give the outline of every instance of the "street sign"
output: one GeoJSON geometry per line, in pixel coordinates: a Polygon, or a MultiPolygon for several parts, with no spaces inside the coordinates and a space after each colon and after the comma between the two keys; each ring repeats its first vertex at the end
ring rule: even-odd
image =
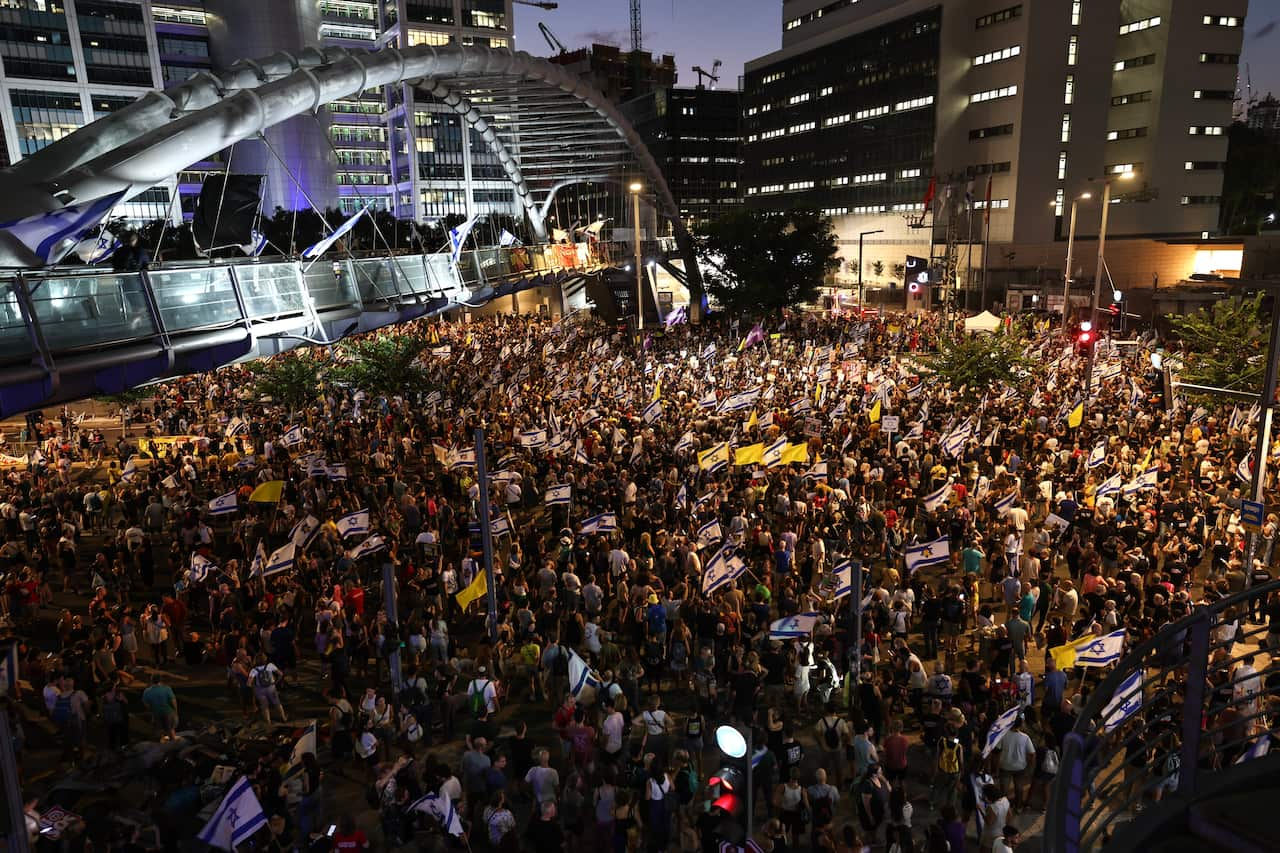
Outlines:
{"type": "Polygon", "coordinates": [[[885,433],[896,433],[899,429],[900,416],[887,415],[882,417],[881,424],[881,431],[885,433]]]}
{"type": "Polygon", "coordinates": [[[1253,532],[1260,531],[1264,518],[1265,508],[1264,503],[1250,500],[1241,500],[1240,521],[1246,529],[1253,532]]]}

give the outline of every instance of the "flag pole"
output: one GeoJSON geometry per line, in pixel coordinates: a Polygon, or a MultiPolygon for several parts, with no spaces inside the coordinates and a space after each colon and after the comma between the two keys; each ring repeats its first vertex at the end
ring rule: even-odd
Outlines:
{"type": "Polygon", "coordinates": [[[484,427],[476,427],[475,432],[475,446],[480,508],[479,517],[483,558],[483,571],[486,572],[487,630],[491,642],[496,644],[498,635],[496,584],[493,572],[493,551],[492,530],[490,516],[490,502],[484,427]]]}

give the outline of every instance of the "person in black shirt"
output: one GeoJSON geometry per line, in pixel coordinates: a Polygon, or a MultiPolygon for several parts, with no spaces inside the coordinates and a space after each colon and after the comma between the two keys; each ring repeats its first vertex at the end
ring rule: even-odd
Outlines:
{"type": "Polygon", "coordinates": [[[564,835],[557,819],[556,806],[554,802],[543,802],[540,808],[540,814],[532,818],[525,832],[525,837],[535,853],[562,853],[564,841],[564,835]]]}

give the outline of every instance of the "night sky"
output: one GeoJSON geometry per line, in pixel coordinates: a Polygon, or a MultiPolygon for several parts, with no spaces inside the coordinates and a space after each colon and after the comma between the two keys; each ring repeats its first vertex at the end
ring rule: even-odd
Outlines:
{"type": "MultiPolygon", "coordinates": [[[[698,80],[690,69],[697,64],[709,70],[714,59],[724,60],[720,88],[736,88],[744,62],[781,47],[781,0],[643,0],[644,47],[656,53],[675,53],[679,71],[679,86],[693,86],[698,80]]],[[[516,46],[535,55],[546,55],[550,50],[536,27],[543,21],[571,51],[595,41],[630,47],[629,0],[558,0],[560,7],[553,11],[515,5],[516,46]]],[[[1270,90],[1280,97],[1280,9],[1271,5],[1275,0],[1252,0],[1241,66],[1250,64],[1255,92],[1263,94],[1270,90]]]]}

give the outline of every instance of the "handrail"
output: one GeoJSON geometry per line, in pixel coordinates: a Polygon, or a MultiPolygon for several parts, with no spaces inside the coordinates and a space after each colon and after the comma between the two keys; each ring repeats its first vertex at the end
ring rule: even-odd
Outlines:
{"type": "Polygon", "coordinates": [[[1259,673],[1256,693],[1235,689],[1229,673],[1252,652],[1239,646],[1256,644],[1268,630],[1266,625],[1239,623],[1240,633],[1228,636],[1227,619],[1257,611],[1259,603],[1280,590],[1279,580],[1248,589],[1194,610],[1135,647],[1101,681],[1088,698],[1076,724],[1066,736],[1050,800],[1043,838],[1045,853],[1079,853],[1100,848],[1156,798],[1162,801],[1156,816],[1167,808],[1185,808],[1215,780],[1221,780],[1239,762],[1251,759],[1250,749],[1268,735],[1265,714],[1268,698],[1280,690],[1269,691],[1259,673]],[[1140,706],[1124,717],[1115,709],[1104,720],[1104,712],[1126,681],[1140,671],[1140,706]]]}

